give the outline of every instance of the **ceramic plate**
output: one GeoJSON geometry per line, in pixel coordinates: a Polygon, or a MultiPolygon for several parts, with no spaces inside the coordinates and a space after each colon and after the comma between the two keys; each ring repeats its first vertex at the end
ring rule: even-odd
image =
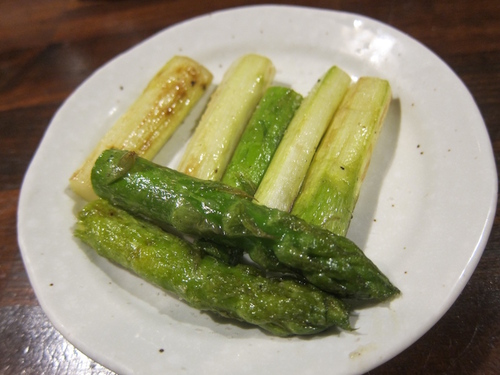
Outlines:
{"type": "MultiPolygon", "coordinates": [[[[459,295],[478,262],[491,229],[496,203],[497,179],[491,144],[482,118],[467,88],[436,55],[408,36],[384,24],[356,14],[286,6],[257,6],[232,9],[199,17],[170,27],[109,62],[90,77],[71,95],[55,115],[26,174],[19,203],[19,241],[26,268],[41,305],[56,328],[83,353],[120,374],[277,374],[363,373],[387,361],[414,342],[439,320],[459,295]],[[68,179],[101,137],[140,92],[156,71],[175,54],[189,55],[213,71],[215,86],[231,63],[245,53],[258,53],[271,58],[277,68],[276,82],[286,84],[305,95],[321,75],[332,65],[338,65],[355,79],[366,74],[389,79],[394,97],[356,208],[348,236],[359,244],[388,277],[402,290],[402,297],[390,303],[356,311],[353,320],[357,331],[318,335],[310,338],[276,338],[252,328],[213,319],[104,260],[72,237],[75,215],[84,203],[68,189],[68,179]]],[[[155,160],[173,167],[205,103],[201,102],[155,160]]]]}

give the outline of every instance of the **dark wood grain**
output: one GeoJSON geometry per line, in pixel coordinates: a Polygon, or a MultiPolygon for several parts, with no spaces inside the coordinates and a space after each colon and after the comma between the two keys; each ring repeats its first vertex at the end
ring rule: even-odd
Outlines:
{"type": "MultiPolygon", "coordinates": [[[[217,10],[249,4],[245,1],[232,0],[190,1],[176,0],[106,1],[46,0],[5,0],[0,2],[0,300],[0,374],[113,374],[79,352],[54,329],[39,306],[26,274],[18,248],[16,229],[16,211],[22,179],[32,157],[54,113],[71,92],[97,68],[118,54],[166,27],[189,18],[217,10]]],[[[431,1],[359,0],[312,0],[293,3],[358,13],[378,19],[401,30],[426,45],[443,59],[469,88],[483,116],[491,138],[497,163],[500,151],[500,2],[488,0],[431,1]]],[[[498,215],[483,256],[473,276],[456,302],[441,320],[415,344],[369,374],[500,374],[500,219],[498,215]]],[[[257,0],[251,4],[265,3],[257,0]]]]}

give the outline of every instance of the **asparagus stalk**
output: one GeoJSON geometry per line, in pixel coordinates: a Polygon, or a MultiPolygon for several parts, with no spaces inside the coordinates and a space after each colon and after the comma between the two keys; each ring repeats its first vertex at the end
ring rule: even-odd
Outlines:
{"type": "Polygon", "coordinates": [[[228,70],[210,100],[178,166],[178,170],[184,173],[198,178],[210,180],[220,180],[229,162],[247,123],[262,95],[274,78],[275,69],[272,63],[268,58],[253,54],[248,54],[235,61],[228,70]]]}
{"type": "Polygon", "coordinates": [[[171,136],[204,93],[212,81],[212,75],[206,68],[190,58],[179,56],[173,56],[158,72],[148,84],[142,93],[99,142],[81,166],[74,173],[70,179],[70,186],[74,192],[87,200],[92,200],[98,197],[93,192],[90,180],[90,173],[96,159],[106,148],[126,149],[135,152],[145,158],[152,159],[171,136]]]}
{"type": "Polygon", "coordinates": [[[316,83],[309,95],[305,98],[287,129],[281,142],[259,186],[255,195],[256,202],[263,205],[285,211],[290,211],[301,185],[316,149],[326,129],[338,107],[351,81],[349,76],[339,68],[335,66],[328,70],[324,76],[316,83]]]}
{"type": "Polygon", "coordinates": [[[293,207],[292,213],[313,224],[318,225],[340,235],[346,235],[365,175],[379,134],[391,100],[391,89],[389,83],[385,80],[372,77],[362,77],[349,90],[317,150],[299,194],[293,207]]]}
{"type": "Polygon", "coordinates": [[[290,213],[256,204],[245,194],[220,182],[200,180],[168,168],[157,165],[130,152],[118,150],[106,150],[97,160],[92,172],[92,181],[96,194],[134,214],[147,217],[154,221],[171,226],[181,233],[197,236],[224,246],[239,248],[250,253],[254,250],[268,249],[273,252],[280,263],[304,274],[309,279],[322,282],[317,287],[344,297],[382,300],[398,294],[398,290],[363,253],[352,241],[316,226],[310,225],[290,213]]]}
{"type": "MultiPolygon", "coordinates": [[[[264,95],[247,126],[224,175],[222,182],[242,190],[250,196],[253,196],[281,140],[286,129],[302,101],[302,96],[294,91],[283,87],[270,87],[264,95]]],[[[284,272],[290,272],[289,268],[281,264],[270,249],[262,247],[253,249],[250,254],[252,260],[266,269],[278,270],[284,272]]],[[[218,251],[218,256],[225,253],[218,251]]]]}
{"type": "Polygon", "coordinates": [[[75,235],[92,247],[101,255],[135,273],[147,281],[175,294],[193,307],[203,310],[213,311],[221,315],[254,324],[278,336],[305,335],[319,332],[332,327],[339,327],[350,330],[349,315],[342,302],[331,296],[311,286],[291,280],[282,280],[266,278],[255,268],[240,264],[232,267],[211,256],[204,255],[203,251],[195,245],[169,233],[163,231],[151,223],[133,216],[101,199],[89,203],[80,213],[75,235]]]}
{"type": "Polygon", "coordinates": [[[267,89],[252,116],[237,146],[233,156],[223,176],[222,181],[231,186],[239,188],[248,194],[253,196],[280,142],[287,127],[294,115],[302,100],[302,96],[291,89],[278,86],[274,86],[267,89]]]}

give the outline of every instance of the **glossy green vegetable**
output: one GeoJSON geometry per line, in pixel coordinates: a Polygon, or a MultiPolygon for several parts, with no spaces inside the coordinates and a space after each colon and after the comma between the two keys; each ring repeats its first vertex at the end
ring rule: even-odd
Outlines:
{"type": "Polygon", "coordinates": [[[248,194],[253,196],[281,140],[286,129],[293,117],[302,100],[302,96],[291,89],[284,87],[274,86],[267,89],[252,116],[241,138],[223,177],[222,181],[231,186],[239,188],[248,194]]]}
{"type": "Polygon", "coordinates": [[[92,171],[92,182],[96,194],[131,212],[174,227],[178,231],[213,241],[219,244],[243,249],[251,254],[254,249],[267,250],[274,253],[279,265],[283,264],[302,273],[309,279],[314,280],[318,287],[341,296],[364,299],[385,299],[399,292],[379,270],[352,241],[312,225],[288,213],[256,204],[239,190],[219,182],[199,180],[168,168],[159,166],[132,153],[119,150],[107,150],[98,159],[92,171]]]}
{"type": "Polygon", "coordinates": [[[80,213],[75,235],[92,247],[101,255],[135,273],[147,281],[175,294],[193,307],[218,313],[224,316],[251,323],[280,336],[313,334],[336,326],[346,329],[350,329],[348,313],[342,302],[314,287],[291,280],[280,280],[263,277],[256,268],[240,264],[232,267],[211,256],[205,255],[200,248],[172,234],[165,232],[156,226],[146,221],[135,217],[103,200],[95,200],[87,205],[80,213]]]}
{"type": "Polygon", "coordinates": [[[294,204],[292,213],[313,224],[318,225],[340,235],[346,235],[351,219],[370,160],[391,100],[391,89],[388,81],[374,77],[361,77],[349,90],[333,119],[317,150],[302,186],[301,191],[294,204]]]}

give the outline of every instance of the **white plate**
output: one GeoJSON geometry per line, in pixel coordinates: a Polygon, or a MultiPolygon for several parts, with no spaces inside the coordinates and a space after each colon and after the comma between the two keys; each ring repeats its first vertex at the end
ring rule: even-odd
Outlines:
{"type": "MultiPolygon", "coordinates": [[[[289,6],[258,6],[233,9],[211,14],[170,27],[110,62],[94,74],[71,95],[54,117],[27,172],[20,197],[18,223],[20,245],[27,271],[41,305],[57,329],[78,348],[93,359],[122,374],[206,373],[221,374],[276,374],[363,373],[390,359],[418,339],[443,315],[459,295],[477,264],[491,229],[497,197],[497,176],[491,146],[482,118],[470,94],[454,73],[435,55],[413,39],[386,25],[359,15],[289,6]],[[84,159],[104,132],[128,106],[155,72],[174,54],[184,54],[201,62],[213,72],[216,85],[232,60],[251,51],[271,57],[277,68],[276,81],[288,84],[304,95],[329,66],[336,64],[356,78],[364,74],[387,78],[393,86],[394,99],[357,206],[349,234],[402,291],[403,296],[390,304],[356,311],[356,332],[320,335],[309,339],[271,337],[258,330],[218,321],[191,308],[102,259],[72,237],[75,214],[83,203],[68,190],[68,178],[84,159]]],[[[195,112],[156,160],[172,166],[201,109],[199,105],[195,112]]]]}

